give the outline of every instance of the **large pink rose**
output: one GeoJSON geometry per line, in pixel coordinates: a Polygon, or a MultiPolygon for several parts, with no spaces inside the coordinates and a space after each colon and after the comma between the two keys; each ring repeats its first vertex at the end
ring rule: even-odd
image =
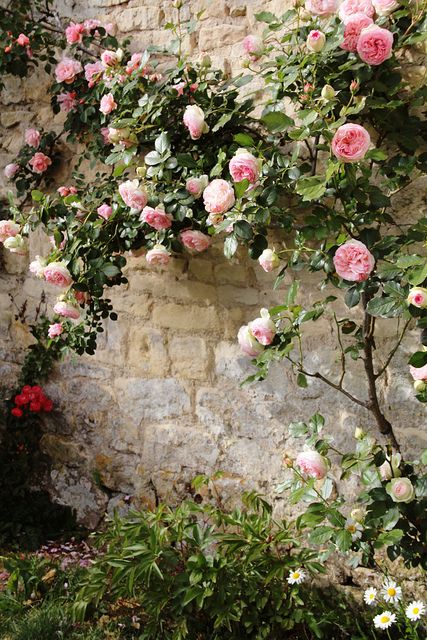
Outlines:
{"type": "Polygon", "coordinates": [[[267,248],[262,253],[259,257],[258,261],[263,270],[268,273],[272,271],[280,265],[280,258],[274,250],[267,248]]]}
{"type": "Polygon", "coordinates": [[[65,29],[65,33],[66,39],[69,44],[74,44],[82,42],[83,36],[85,32],[85,28],[83,24],[71,22],[67,28],[65,29]]]}
{"type": "Polygon", "coordinates": [[[355,13],[349,17],[346,23],[344,33],[344,39],[340,46],[341,48],[350,52],[357,52],[357,44],[361,31],[372,24],[373,24],[373,20],[368,16],[362,13],[355,13]]]}
{"type": "Polygon", "coordinates": [[[258,36],[252,34],[245,37],[242,43],[245,53],[250,55],[251,59],[255,61],[260,58],[262,54],[264,49],[264,45],[262,39],[258,36]]]}
{"type": "Polygon", "coordinates": [[[199,106],[195,105],[188,105],[184,113],[183,118],[183,122],[189,131],[190,136],[193,140],[197,140],[201,137],[203,133],[207,133],[209,130],[209,128],[205,121],[205,115],[203,111],[199,106]]]}
{"type": "Polygon", "coordinates": [[[99,111],[100,110],[104,115],[107,115],[117,108],[117,104],[114,99],[113,95],[110,93],[108,93],[101,98],[99,111]]]}
{"type": "Polygon", "coordinates": [[[395,478],[391,479],[390,483],[386,487],[386,491],[390,496],[394,502],[399,503],[408,503],[415,499],[415,491],[414,487],[409,479],[403,477],[401,478],[395,478]]]}
{"type": "Polygon", "coordinates": [[[4,174],[7,179],[9,179],[13,178],[15,174],[19,171],[20,167],[20,165],[16,163],[9,163],[4,169],[4,174]]]}
{"type": "Polygon", "coordinates": [[[197,252],[201,252],[205,250],[210,246],[211,242],[210,237],[197,230],[186,230],[181,233],[180,236],[182,244],[188,249],[193,250],[197,252]]]}
{"type": "Polygon", "coordinates": [[[35,148],[39,146],[41,138],[41,134],[38,130],[33,128],[30,128],[25,131],[25,143],[35,148]]]}
{"type": "Polygon", "coordinates": [[[159,244],[154,246],[152,249],[147,252],[146,256],[146,260],[149,265],[154,266],[165,266],[169,263],[170,259],[170,252],[162,245],[159,244]]]}
{"type": "Polygon", "coordinates": [[[262,353],[264,349],[263,345],[257,341],[255,337],[252,333],[248,325],[243,325],[239,330],[237,336],[239,345],[242,351],[246,354],[252,357],[255,357],[262,353]]]}
{"type": "Polygon", "coordinates": [[[2,243],[9,237],[15,237],[19,233],[20,229],[20,225],[16,223],[12,220],[0,220],[0,242],[2,243]]]}
{"type": "Polygon", "coordinates": [[[68,318],[77,320],[80,316],[80,310],[74,305],[66,301],[58,300],[56,304],[55,304],[53,308],[54,312],[63,317],[67,317],[68,318]]]}
{"type": "Polygon", "coordinates": [[[82,66],[80,62],[74,59],[69,58],[65,58],[61,61],[60,61],[56,67],[55,72],[56,79],[58,83],[65,82],[63,83],[69,84],[73,82],[77,74],[79,74],[83,70],[82,66]]]}
{"type": "Polygon", "coordinates": [[[310,13],[314,15],[325,16],[334,14],[336,12],[338,5],[338,0],[306,0],[305,5],[306,10],[310,13]]]}
{"type": "Polygon", "coordinates": [[[208,184],[208,175],[203,175],[199,177],[191,177],[187,179],[186,184],[186,188],[189,193],[196,199],[200,197],[208,184]]]}
{"type": "Polygon", "coordinates": [[[415,367],[411,365],[410,365],[409,369],[412,376],[414,380],[418,380],[427,381],[427,364],[422,367],[415,367]]]}
{"type": "Polygon", "coordinates": [[[371,18],[374,16],[375,11],[371,0],[344,0],[341,4],[339,10],[339,16],[342,21],[346,24],[351,16],[355,14],[361,13],[371,18]]]}
{"type": "Polygon", "coordinates": [[[296,464],[300,469],[303,474],[316,479],[321,479],[325,477],[328,469],[326,459],[317,452],[313,450],[314,451],[305,451],[299,454],[296,459],[296,464]]]}
{"type": "Polygon", "coordinates": [[[357,162],[363,159],[369,149],[371,141],[368,131],[360,125],[352,123],[348,123],[339,127],[334,136],[332,142],[332,151],[337,158],[343,162],[357,162]]]}
{"type": "Polygon", "coordinates": [[[263,308],[260,313],[260,317],[252,321],[248,325],[250,330],[252,334],[257,340],[262,345],[266,346],[271,344],[276,334],[276,328],[274,323],[271,319],[268,310],[263,308]]]}
{"type": "Polygon", "coordinates": [[[56,95],[57,102],[60,106],[60,110],[67,114],[70,111],[75,107],[77,103],[76,96],[76,92],[66,92],[56,95]]]}
{"type": "Polygon", "coordinates": [[[127,206],[136,211],[140,211],[144,208],[147,203],[147,195],[145,191],[141,187],[140,189],[138,178],[133,180],[129,180],[119,185],[119,192],[123,200],[127,206]]]}
{"type": "Polygon", "coordinates": [[[238,149],[235,156],[230,160],[229,167],[230,174],[235,182],[240,182],[245,179],[249,181],[249,183],[254,184],[258,179],[261,167],[261,161],[244,149],[238,149]]]}
{"type": "Polygon", "coordinates": [[[41,152],[36,152],[32,158],[30,159],[29,163],[31,167],[34,172],[40,174],[46,171],[47,169],[52,163],[51,159],[47,156],[41,152]]]}
{"type": "Polygon", "coordinates": [[[70,273],[66,265],[62,262],[51,262],[45,268],[44,266],[43,275],[46,281],[57,286],[62,288],[66,288],[71,285],[73,281],[70,273]]]}
{"type": "Polygon", "coordinates": [[[84,66],[85,78],[87,81],[90,88],[94,86],[97,81],[99,80],[101,75],[104,71],[104,65],[99,61],[92,63],[88,63],[84,66]]]}
{"type": "Polygon", "coordinates": [[[140,215],[140,220],[146,223],[158,231],[170,228],[172,224],[172,216],[168,214],[163,210],[159,209],[155,209],[146,205],[142,211],[140,215]]]}
{"type": "Polygon", "coordinates": [[[337,274],[346,281],[361,282],[367,280],[375,265],[375,259],[366,246],[358,240],[352,239],[339,247],[336,252],[333,259],[334,264],[337,274]]]}
{"type": "Polygon", "coordinates": [[[359,37],[357,45],[357,52],[360,58],[367,64],[375,66],[382,64],[386,60],[391,57],[393,44],[393,33],[374,24],[362,30],[359,37]]]}
{"type": "Polygon", "coordinates": [[[222,214],[229,210],[235,204],[235,197],[234,190],[228,182],[222,179],[214,179],[205,189],[203,193],[203,199],[205,208],[209,213],[222,214]]]}
{"type": "Polygon", "coordinates": [[[113,211],[111,206],[105,203],[103,204],[97,208],[97,212],[99,216],[106,220],[108,220],[111,215],[112,215],[113,211]]]}
{"type": "Polygon", "coordinates": [[[410,290],[408,296],[407,300],[408,304],[411,304],[416,307],[421,308],[427,308],[427,289],[420,287],[415,287],[410,290]]]}
{"type": "Polygon", "coordinates": [[[372,0],[373,5],[378,16],[388,16],[400,6],[400,3],[395,0],[372,0]]]}

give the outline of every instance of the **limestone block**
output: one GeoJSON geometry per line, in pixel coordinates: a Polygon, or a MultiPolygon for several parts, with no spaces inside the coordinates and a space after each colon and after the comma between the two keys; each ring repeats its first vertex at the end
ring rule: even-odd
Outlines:
{"type": "Polygon", "coordinates": [[[215,281],[220,284],[237,284],[241,285],[245,284],[249,284],[248,279],[248,274],[246,268],[242,265],[226,262],[221,264],[215,265],[214,269],[215,277],[215,281]]]}
{"type": "Polygon", "coordinates": [[[99,522],[105,509],[107,502],[107,496],[91,482],[88,478],[83,476],[76,470],[69,470],[63,468],[59,470],[55,469],[51,471],[51,481],[56,500],[60,504],[70,506],[76,510],[76,515],[79,522],[91,529],[95,529],[99,522]]]}
{"type": "Polygon", "coordinates": [[[153,314],[153,324],[159,327],[180,329],[190,331],[218,330],[219,324],[219,319],[217,310],[213,306],[203,307],[192,305],[182,305],[170,303],[166,304],[159,304],[154,307],[153,314]]]}
{"type": "Polygon", "coordinates": [[[140,424],[142,420],[159,421],[174,417],[181,417],[189,411],[191,406],[190,398],[183,385],[173,378],[156,378],[150,379],[125,377],[116,379],[114,384],[117,394],[118,404],[122,411],[126,413],[134,424],[140,424]]]}
{"type": "Polygon", "coordinates": [[[209,359],[205,341],[199,337],[175,337],[170,340],[169,347],[169,353],[172,363],[172,373],[181,378],[198,379],[202,380],[206,378],[209,363],[209,359]]]}
{"type": "Polygon", "coordinates": [[[190,275],[201,281],[206,282],[213,282],[213,264],[209,261],[205,259],[199,258],[192,258],[189,263],[189,271],[190,275]]]}
{"type": "Polygon", "coordinates": [[[199,46],[201,51],[207,51],[218,48],[219,44],[223,45],[230,45],[243,40],[246,34],[246,27],[242,26],[226,24],[214,26],[210,25],[201,27],[199,35],[199,46]]]}
{"type": "Polygon", "coordinates": [[[226,306],[234,307],[239,304],[248,305],[259,305],[260,296],[257,289],[250,287],[238,287],[230,285],[226,285],[218,287],[218,298],[220,303],[226,306]]]}
{"type": "Polygon", "coordinates": [[[154,7],[145,7],[141,6],[139,7],[125,9],[117,14],[117,26],[119,31],[126,33],[138,29],[146,30],[153,29],[158,29],[160,25],[162,15],[158,8],[154,7]]]}
{"type": "Polygon", "coordinates": [[[169,361],[166,346],[166,341],[165,337],[161,332],[149,328],[144,324],[138,322],[134,322],[129,334],[128,341],[128,355],[127,364],[137,370],[139,374],[152,377],[153,376],[158,377],[166,375],[169,369],[169,361]]]}
{"type": "Polygon", "coordinates": [[[61,464],[65,464],[69,467],[79,466],[86,459],[84,449],[72,440],[53,434],[45,433],[42,437],[40,443],[41,451],[47,454],[53,460],[55,465],[61,464]]]}

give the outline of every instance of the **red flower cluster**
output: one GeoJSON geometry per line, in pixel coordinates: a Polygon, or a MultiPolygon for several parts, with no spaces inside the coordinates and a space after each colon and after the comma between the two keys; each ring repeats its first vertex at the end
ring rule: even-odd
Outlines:
{"type": "Polygon", "coordinates": [[[25,385],[22,389],[20,393],[15,396],[14,401],[16,406],[11,410],[11,414],[18,418],[22,417],[25,409],[32,412],[37,413],[42,411],[49,412],[53,410],[53,403],[44,393],[43,389],[39,386],[35,385],[36,386],[25,385]]]}

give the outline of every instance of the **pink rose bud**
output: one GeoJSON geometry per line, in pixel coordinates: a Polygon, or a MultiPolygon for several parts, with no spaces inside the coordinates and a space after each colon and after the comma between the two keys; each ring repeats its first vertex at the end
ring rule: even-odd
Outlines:
{"type": "Polygon", "coordinates": [[[29,266],[29,271],[38,278],[41,279],[44,277],[44,270],[46,266],[46,260],[37,255],[36,254],[35,260],[32,261],[29,266]]]}
{"type": "Polygon", "coordinates": [[[109,93],[108,93],[101,98],[100,105],[100,111],[105,115],[107,115],[117,108],[117,104],[114,100],[113,94],[109,93]]]}
{"type": "Polygon", "coordinates": [[[62,288],[66,288],[70,286],[73,281],[70,273],[64,262],[51,262],[44,268],[43,275],[46,281],[58,287],[62,288]]]}
{"type": "Polygon", "coordinates": [[[359,82],[355,80],[352,80],[350,84],[350,90],[353,94],[354,93],[359,89],[359,82]]]}
{"type": "Polygon", "coordinates": [[[399,503],[408,503],[414,500],[415,496],[415,490],[411,482],[408,478],[392,478],[390,482],[386,487],[386,490],[394,502],[399,503]]]}
{"type": "Polygon", "coordinates": [[[388,16],[397,9],[401,4],[395,0],[372,0],[373,5],[378,16],[388,16]]]}
{"type": "Polygon", "coordinates": [[[409,369],[412,376],[414,380],[418,380],[427,381],[427,364],[421,367],[415,367],[411,365],[410,365],[409,369]]]}
{"type": "Polygon", "coordinates": [[[189,131],[191,139],[196,140],[200,138],[203,133],[207,133],[209,130],[209,128],[205,121],[205,115],[203,111],[199,106],[195,105],[187,105],[183,117],[183,122],[186,127],[189,131]]]}
{"type": "Polygon", "coordinates": [[[4,170],[4,174],[7,179],[9,179],[13,178],[15,174],[19,171],[20,167],[20,165],[16,163],[11,163],[7,165],[6,166],[4,170]]]}
{"type": "Polygon", "coordinates": [[[147,252],[146,256],[146,260],[149,265],[154,266],[165,266],[169,263],[170,259],[170,253],[162,244],[156,244],[152,249],[147,252]]]}
{"type": "Polygon", "coordinates": [[[62,300],[58,300],[53,308],[54,312],[60,316],[76,320],[80,318],[80,311],[78,307],[68,302],[62,300]]]}
{"type": "Polygon", "coordinates": [[[364,244],[357,240],[352,239],[339,247],[336,252],[333,259],[334,264],[337,274],[346,281],[361,282],[367,280],[375,265],[375,260],[373,256],[364,244]]]}
{"type": "Polygon", "coordinates": [[[19,234],[14,235],[16,236],[10,236],[4,240],[3,245],[7,249],[12,253],[15,253],[19,255],[26,255],[28,252],[28,245],[26,239],[19,234]]]}
{"type": "Polygon", "coordinates": [[[374,66],[379,65],[392,56],[393,38],[393,34],[386,29],[381,28],[376,25],[371,25],[361,31],[357,44],[357,52],[359,56],[366,64],[374,66]]]}
{"type": "Polygon", "coordinates": [[[359,124],[349,123],[339,127],[334,136],[332,142],[332,151],[339,161],[346,162],[357,162],[363,159],[369,149],[371,142],[370,136],[367,130],[359,124]]]}
{"type": "Polygon", "coordinates": [[[204,251],[210,246],[211,242],[211,238],[199,231],[195,230],[186,230],[181,233],[180,236],[181,241],[185,248],[198,252],[204,251]]]}
{"type": "Polygon", "coordinates": [[[338,5],[338,0],[306,0],[305,5],[306,10],[312,15],[325,16],[331,15],[335,13],[337,9],[338,5]]]}
{"type": "Polygon", "coordinates": [[[18,45],[25,47],[29,45],[30,44],[30,40],[26,35],[21,33],[18,37],[16,41],[18,45]]]}
{"type": "Polygon", "coordinates": [[[263,40],[259,36],[251,35],[247,35],[244,39],[242,43],[244,52],[250,55],[251,59],[255,61],[261,57],[264,51],[264,47],[263,40]]]}
{"type": "Polygon", "coordinates": [[[427,308],[427,289],[420,287],[415,287],[410,290],[407,300],[409,305],[410,304],[416,307],[421,308],[427,308]]]}
{"type": "Polygon", "coordinates": [[[400,477],[401,473],[399,468],[401,461],[401,455],[397,453],[398,454],[392,454],[391,457],[384,461],[378,468],[379,473],[382,480],[385,481],[389,480],[393,477],[400,477]]]}
{"type": "Polygon", "coordinates": [[[55,75],[57,83],[63,83],[69,84],[73,82],[77,74],[78,74],[84,70],[80,62],[74,59],[69,58],[65,58],[59,62],[55,69],[55,75]]]}
{"type": "Polygon", "coordinates": [[[63,333],[63,327],[62,323],[54,323],[49,326],[48,331],[48,336],[51,340],[52,339],[59,336],[63,333]]]}
{"type": "MultiPolygon", "coordinates": [[[[257,158],[245,149],[238,149],[234,157],[230,160],[229,167],[230,174],[235,182],[240,182],[245,179],[249,181],[252,184],[256,183],[260,174],[262,164],[261,160],[257,158]]],[[[234,198],[234,191],[233,196],[234,198]]]]}
{"type": "Polygon", "coordinates": [[[0,220],[0,242],[3,243],[6,239],[10,237],[14,237],[19,234],[20,229],[20,225],[16,223],[12,220],[0,220]]]}
{"type": "Polygon", "coordinates": [[[344,39],[340,46],[341,48],[350,52],[357,52],[357,45],[361,31],[373,24],[372,18],[363,13],[355,13],[348,17],[345,26],[344,35],[344,39]]]}
{"type": "Polygon", "coordinates": [[[97,208],[97,212],[100,217],[106,220],[108,220],[111,215],[112,215],[113,211],[111,206],[105,203],[103,204],[97,208]]]}
{"type": "Polygon", "coordinates": [[[253,336],[256,338],[258,342],[264,346],[270,345],[274,339],[276,332],[276,328],[274,323],[271,319],[269,313],[267,309],[263,308],[260,312],[260,317],[252,321],[248,325],[250,330],[253,336]]]}
{"type": "Polygon", "coordinates": [[[60,105],[60,110],[67,113],[74,109],[77,104],[76,96],[76,92],[65,92],[57,95],[56,99],[58,104],[60,105]]]}
{"type": "Polygon", "coordinates": [[[77,194],[77,190],[76,187],[72,186],[59,186],[57,190],[58,194],[62,197],[67,197],[67,196],[72,194],[73,195],[77,194]]]}
{"type": "Polygon", "coordinates": [[[140,220],[146,223],[158,231],[170,228],[173,220],[172,216],[161,209],[155,209],[149,206],[145,206],[140,215],[140,220]]]}
{"type": "Polygon", "coordinates": [[[39,131],[33,128],[30,128],[25,131],[25,143],[35,148],[39,146],[41,138],[41,135],[39,131]]]}
{"type": "Polygon", "coordinates": [[[29,162],[29,166],[30,165],[34,173],[40,174],[46,171],[52,163],[51,159],[47,156],[41,152],[36,152],[29,162]]]}
{"type": "Polygon", "coordinates": [[[371,18],[373,18],[375,11],[371,0],[344,0],[341,4],[339,10],[339,16],[343,23],[346,24],[350,17],[355,14],[363,14],[371,18]]]}
{"type": "Polygon", "coordinates": [[[326,42],[326,37],[324,33],[318,30],[313,30],[309,32],[306,42],[307,47],[312,51],[317,53],[321,51],[324,47],[326,42]]]}
{"type": "Polygon", "coordinates": [[[189,193],[196,199],[200,197],[208,184],[208,175],[203,175],[199,177],[191,177],[187,179],[186,184],[186,188],[189,193]]]}
{"type": "Polygon", "coordinates": [[[222,179],[214,179],[205,189],[203,193],[203,198],[205,209],[210,213],[222,214],[231,209],[235,202],[235,196],[233,187],[226,181],[222,179]]]}
{"type": "Polygon", "coordinates": [[[262,253],[259,257],[258,261],[261,267],[268,273],[272,271],[280,265],[280,258],[274,250],[267,248],[262,253]]]}
{"type": "Polygon", "coordinates": [[[244,325],[239,329],[237,337],[239,345],[243,353],[252,357],[255,357],[262,353],[264,349],[263,345],[257,341],[255,337],[252,333],[248,325],[244,325]]]}
{"type": "Polygon", "coordinates": [[[296,459],[296,464],[300,469],[303,474],[316,479],[322,479],[326,476],[328,468],[326,459],[316,451],[312,450],[313,451],[305,451],[299,454],[296,459]]]}
{"type": "Polygon", "coordinates": [[[138,178],[133,180],[129,180],[119,185],[119,192],[125,204],[132,209],[137,212],[141,211],[147,203],[148,198],[146,193],[141,187],[140,189],[138,178]]]}
{"type": "Polygon", "coordinates": [[[83,36],[85,32],[85,28],[83,24],[71,22],[65,30],[65,34],[68,44],[74,44],[82,42],[83,36]]]}

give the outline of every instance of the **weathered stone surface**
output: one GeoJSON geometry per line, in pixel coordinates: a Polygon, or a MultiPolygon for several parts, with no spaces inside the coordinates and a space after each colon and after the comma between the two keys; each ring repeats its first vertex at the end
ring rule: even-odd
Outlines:
{"type": "Polygon", "coordinates": [[[127,378],[118,378],[115,382],[115,388],[117,389],[118,405],[131,419],[134,424],[138,424],[143,420],[162,420],[166,418],[179,417],[188,412],[190,408],[190,399],[182,384],[171,378],[162,379],[158,378],[149,379],[139,378],[127,378]]]}

